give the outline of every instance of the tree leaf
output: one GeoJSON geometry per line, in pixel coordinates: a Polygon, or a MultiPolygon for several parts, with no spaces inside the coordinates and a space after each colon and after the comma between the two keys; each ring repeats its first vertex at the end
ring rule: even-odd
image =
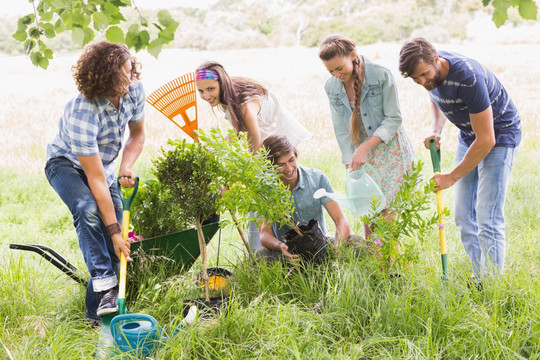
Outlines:
{"type": "Polygon", "coordinates": [[[53,53],[51,49],[47,48],[43,53],[46,58],[49,59],[53,59],[53,53]]]}
{"type": "Polygon", "coordinates": [[[521,2],[519,6],[519,13],[522,18],[529,20],[537,20],[537,13],[538,9],[536,3],[533,1],[521,1],[521,2]]]}
{"type": "Polygon", "coordinates": [[[138,34],[139,32],[139,26],[136,24],[134,24],[129,27],[127,34],[126,32],[125,42],[128,47],[131,48],[135,46],[139,40],[138,34]]]}
{"type": "Polygon", "coordinates": [[[34,48],[36,44],[34,40],[28,40],[24,43],[24,47],[27,54],[29,54],[33,48],[34,48]]]}
{"type": "Polygon", "coordinates": [[[77,45],[82,47],[84,44],[85,37],[85,33],[83,29],[79,27],[74,27],[72,30],[71,37],[72,39],[77,45]]]}
{"type": "Polygon", "coordinates": [[[137,51],[148,46],[150,40],[150,36],[148,32],[149,31],[143,30],[138,34],[139,40],[141,47],[138,49],[136,48],[137,51]]]}
{"type": "Polygon", "coordinates": [[[159,23],[166,27],[172,22],[174,22],[174,20],[171,16],[168,10],[162,10],[158,12],[158,19],[159,23]]]}
{"type": "Polygon", "coordinates": [[[42,67],[43,69],[47,69],[48,65],[49,65],[49,61],[46,57],[42,56],[40,56],[38,60],[38,66],[42,67]]]}
{"type": "Polygon", "coordinates": [[[164,44],[166,44],[173,40],[174,40],[174,32],[173,32],[168,29],[163,29],[165,30],[160,31],[158,35],[159,39],[161,39],[162,40],[164,44]]]}
{"type": "Polygon", "coordinates": [[[153,56],[156,58],[157,58],[162,49],[162,45],[163,45],[162,41],[158,38],[150,42],[147,47],[147,51],[153,56]]]}
{"type": "MultiPolygon", "coordinates": [[[[40,21],[51,21],[53,18],[53,13],[52,11],[49,11],[45,12],[39,12],[39,15],[40,21]]],[[[43,2],[39,3],[42,4],[43,2]]]]}
{"type": "Polygon", "coordinates": [[[495,24],[498,29],[500,27],[507,21],[508,17],[506,9],[504,12],[498,11],[497,10],[493,13],[492,20],[495,24]]]}
{"type": "Polygon", "coordinates": [[[53,38],[56,36],[55,27],[50,23],[43,23],[41,25],[44,35],[48,38],[53,38]]]}
{"type": "Polygon", "coordinates": [[[21,24],[27,25],[31,23],[33,21],[34,17],[35,16],[30,14],[20,18],[19,20],[21,24]]]}
{"type": "Polygon", "coordinates": [[[84,44],[87,44],[91,42],[94,38],[95,34],[93,30],[87,27],[85,27],[84,30],[84,44]]]}
{"type": "Polygon", "coordinates": [[[35,27],[34,27],[30,29],[29,32],[30,37],[35,38],[37,38],[36,39],[40,37],[41,33],[39,29],[35,27]]]}
{"type": "Polygon", "coordinates": [[[21,42],[26,40],[27,38],[27,32],[25,31],[21,31],[19,30],[13,34],[12,35],[13,38],[21,42]]]}
{"type": "Polygon", "coordinates": [[[92,15],[94,26],[95,29],[101,31],[105,30],[109,24],[109,18],[104,14],[100,12],[96,12],[92,14],[92,15]]]}
{"type": "Polygon", "coordinates": [[[55,22],[54,26],[56,33],[59,33],[64,31],[65,29],[65,24],[61,18],[60,18],[55,22]]]}
{"type": "Polygon", "coordinates": [[[112,26],[107,30],[105,35],[107,40],[114,43],[120,43],[124,42],[124,34],[122,30],[117,26],[112,26]]]}

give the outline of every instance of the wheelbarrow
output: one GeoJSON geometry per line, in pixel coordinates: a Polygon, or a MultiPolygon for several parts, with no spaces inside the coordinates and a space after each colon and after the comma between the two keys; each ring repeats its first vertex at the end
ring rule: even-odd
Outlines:
{"type": "MultiPolygon", "coordinates": [[[[137,266],[143,256],[152,255],[157,259],[168,259],[162,261],[171,261],[178,265],[175,269],[175,276],[189,270],[200,255],[196,229],[188,229],[177,232],[150,238],[131,243],[131,254],[133,266],[137,266]]],[[[75,281],[86,286],[88,281],[84,271],[79,269],[55,250],[47,246],[39,244],[24,244],[12,243],[8,245],[12,249],[34,252],[38,254],[75,281]]],[[[212,222],[202,226],[207,245],[220,228],[219,222],[212,222]]],[[[210,277],[212,274],[224,276],[230,276],[230,271],[224,268],[218,266],[208,269],[210,277]]]]}

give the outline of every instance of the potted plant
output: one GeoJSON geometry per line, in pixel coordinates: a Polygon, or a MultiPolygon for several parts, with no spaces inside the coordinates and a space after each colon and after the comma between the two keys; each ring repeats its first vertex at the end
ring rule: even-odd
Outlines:
{"type": "MultiPolygon", "coordinates": [[[[282,226],[287,225],[293,229],[287,234],[287,240],[302,253],[308,260],[316,257],[316,252],[321,250],[321,244],[326,246],[326,239],[318,227],[313,224],[308,224],[298,227],[292,217],[294,206],[289,190],[281,181],[276,169],[266,157],[265,149],[261,148],[255,155],[251,153],[245,132],[238,135],[231,129],[226,138],[216,127],[207,132],[199,131],[199,138],[204,147],[214,154],[220,164],[220,175],[223,181],[228,184],[227,189],[220,198],[220,208],[229,210],[237,228],[251,257],[251,251],[238,223],[237,214],[241,221],[255,220],[259,225],[263,221],[278,223],[282,226]],[[316,246],[318,251],[310,251],[307,242],[316,246]],[[257,218],[250,217],[249,213],[257,213],[257,218]],[[303,254],[300,249],[308,249],[303,254]]],[[[319,252],[319,257],[326,252],[319,252]]]]}
{"type": "Polygon", "coordinates": [[[168,199],[180,205],[186,220],[196,226],[201,256],[203,277],[206,301],[210,301],[208,281],[206,244],[202,226],[204,220],[217,213],[219,208],[220,180],[219,170],[220,166],[214,154],[206,150],[198,143],[189,143],[185,140],[169,140],[169,144],[174,146],[171,150],[166,151],[162,148],[162,155],[154,162],[156,175],[168,199]]]}

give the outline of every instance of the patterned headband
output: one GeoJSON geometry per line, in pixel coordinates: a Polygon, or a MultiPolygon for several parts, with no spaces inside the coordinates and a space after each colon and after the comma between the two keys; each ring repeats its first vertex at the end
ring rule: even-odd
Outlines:
{"type": "Polygon", "coordinates": [[[218,80],[219,78],[217,72],[213,70],[209,69],[201,69],[196,72],[195,79],[196,81],[205,80],[218,80]]]}

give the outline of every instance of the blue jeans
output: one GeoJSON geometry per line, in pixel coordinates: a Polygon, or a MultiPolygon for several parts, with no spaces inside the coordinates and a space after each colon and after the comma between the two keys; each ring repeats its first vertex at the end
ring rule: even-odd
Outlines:
{"type": "MultiPolygon", "coordinates": [[[[454,207],[455,222],[461,234],[461,240],[465,250],[471,261],[474,275],[503,273],[506,246],[505,235],[504,203],[510,176],[518,148],[494,147],[478,166],[457,182],[454,186],[455,208],[454,207]]],[[[457,149],[455,160],[457,165],[463,159],[468,147],[460,142],[457,149]]]]}
{"type": "MultiPolygon", "coordinates": [[[[99,292],[106,291],[118,284],[119,260],[114,251],[114,246],[99,212],[97,204],[89,187],[86,175],[83,170],[75,168],[72,162],[63,157],[49,159],[45,167],[46,177],[51,185],[69,209],[73,217],[73,223],[76,229],[80,248],[91,277],[87,287],[85,303],[87,308],[86,317],[99,319],[96,313],[100,300],[99,292]]],[[[109,188],[113,202],[117,219],[121,222],[123,213],[121,199],[116,186],[114,185],[109,188]]]]}

